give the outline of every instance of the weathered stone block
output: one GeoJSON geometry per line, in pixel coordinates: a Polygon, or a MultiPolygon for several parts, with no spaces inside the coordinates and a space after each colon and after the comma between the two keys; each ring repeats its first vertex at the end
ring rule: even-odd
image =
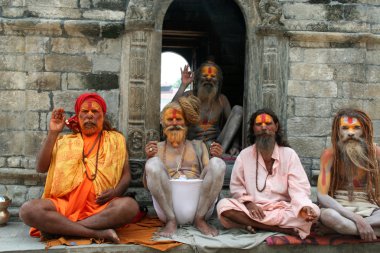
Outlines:
{"type": "Polygon", "coordinates": [[[38,6],[41,8],[49,7],[62,8],[78,8],[78,1],[76,0],[57,0],[53,1],[49,0],[27,0],[27,5],[30,6],[38,6]]]}
{"type": "Polygon", "coordinates": [[[47,92],[39,92],[32,90],[27,90],[26,93],[26,110],[34,111],[41,110],[46,110],[44,111],[50,110],[50,102],[49,93],[47,92]]]}
{"type": "Polygon", "coordinates": [[[65,8],[60,8],[44,6],[42,9],[41,6],[29,6],[28,9],[28,16],[33,17],[44,18],[59,19],[57,18],[64,19],[77,19],[81,18],[81,12],[79,9],[65,8]]]}
{"type": "Polygon", "coordinates": [[[359,82],[365,82],[366,80],[366,67],[362,64],[344,64],[342,65],[339,64],[335,65],[329,65],[333,68],[335,68],[335,76],[334,80],[344,81],[359,82]]]}
{"type": "Polygon", "coordinates": [[[380,120],[373,120],[373,126],[374,132],[374,136],[378,138],[380,137],[380,120]]]}
{"type": "Polygon", "coordinates": [[[24,53],[25,51],[25,40],[23,37],[19,36],[0,36],[0,52],[5,53],[24,53]]]}
{"type": "Polygon", "coordinates": [[[105,23],[102,23],[101,26],[101,37],[106,38],[117,38],[121,35],[124,30],[124,23],[118,22],[109,22],[105,23]]]}
{"type": "Polygon", "coordinates": [[[26,36],[25,39],[25,47],[26,47],[25,51],[28,53],[48,53],[49,51],[49,41],[50,41],[49,37],[42,37],[30,36],[26,36]]]}
{"type": "Polygon", "coordinates": [[[91,59],[87,56],[77,56],[61,55],[55,54],[53,55],[47,55],[45,58],[45,62],[46,70],[49,71],[72,72],[91,72],[92,64],[91,59]]]}
{"type": "Polygon", "coordinates": [[[0,75],[1,85],[2,89],[10,89],[8,90],[17,89],[25,89],[25,84],[26,76],[24,72],[3,71],[0,71],[0,75]]]}
{"type": "Polygon", "coordinates": [[[22,122],[24,122],[24,118],[25,114],[22,112],[16,112],[13,111],[9,112],[0,112],[0,129],[5,130],[23,130],[24,128],[24,124],[19,124],[22,122]]]}
{"type": "MultiPolygon", "coordinates": [[[[4,157],[0,157],[0,168],[2,168],[6,166],[6,158],[4,157]]],[[[0,194],[2,194],[1,191],[1,184],[0,187],[0,194]]]]}
{"type": "Polygon", "coordinates": [[[303,61],[303,52],[304,50],[302,48],[298,47],[293,47],[289,49],[289,62],[299,62],[303,61]]]}
{"type": "Polygon", "coordinates": [[[35,35],[56,36],[60,36],[62,33],[59,20],[25,19],[8,19],[3,21],[3,26],[5,34],[16,35],[35,35]]]}
{"type": "MultiPolygon", "coordinates": [[[[368,14],[367,21],[372,22],[370,23],[375,23],[380,24],[380,9],[379,5],[377,7],[373,6],[369,6],[368,10],[368,14]]],[[[378,2],[376,3],[379,4],[378,2]]],[[[377,0],[373,0],[375,1],[377,0]]]]}
{"type": "Polygon", "coordinates": [[[373,119],[380,119],[380,109],[379,111],[380,105],[380,98],[376,98],[376,99],[369,100],[365,100],[363,103],[363,110],[367,112],[371,117],[373,119]]]}
{"type": "Polygon", "coordinates": [[[321,137],[297,137],[289,136],[289,140],[290,144],[300,157],[305,157],[316,158],[320,157],[320,155],[325,146],[325,138],[321,137]]]}
{"type": "Polygon", "coordinates": [[[350,32],[355,33],[366,32],[370,32],[370,24],[363,22],[362,22],[343,21],[339,22],[331,22],[329,25],[329,31],[336,32],[350,32]]]}
{"type": "Polygon", "coordinates": [[[8,193],[8,197],[12,199],[12,206],[20,206],[25,202],[26,198],[27,188],[26,186],[18,185],[8,185],[7,187],[8,193]]]}
{"type": "Polygon", "coordinates": [[[40,186],[33,186],[29,188],[28,191],[26,198],[26,200],[37,199],[41,198],[41,195],[42,197],[44,187],[40,186]]]}
{"type": "Polygon", "coordinates": [[[86,54],[95,53],[96,51],[96,44],[90,42],[90,40],[86,38],[53,38],[52,41],[52,52],[54,53],[71,54],[86,54]]]}
{"type": "Polygon", "coordinates": [[[91,4],[92,0],[80,0],[79,5],[80,8],[91,8],[91,4]]]}
{"type": "Polygon", "coordinates": [[[24,125],[25,123],[24,129],[27,130],[38,130],[39,128],[39,114],[40,113],[31,111],[27,111],[25,112],[24,125]]]}
{"type": "Polygon", "coordinates": [[[27,79],[27,89],[46,90],[56,90],[60,89],[61,82],[60,78],[60,74],[55,72],[32,72],[28,74],[27,79]]]}
{"type": "Polygon", "coordinates": [[[98,74],[75,74],[69,73],[67,76],[67,88],[70,89],[86,89],[105,90],[118,89],[119,87],[119,79],[117,74],[104,73],[98,74]]]}
{"type": "Polygon", "coordinates": [[[343,96],[343,97],[348,98],[359,98],[364,99],[375,98],[379,98],[380,96],[380,83],[358,83],[344,82],[342,86],[343,96]]]}
{"type": "MultiPolygon", "coordinates": [[[[65,112],[74,112],[74,107],[76,99],[76,98],[84,92],[86,91],[53,91],[53,108],[57,108],[60,107],[64,108],[65,112]]],[[[50,119],[50,115],[48,115],[47,118],[50,119]]],[[[49,120],[46,121],[49,122],[49,120]]]]}
{"type": "Polygon", "coordinates": [[[114,56],[114,58],[120,57],[122,49],[121,46],[121,39],[104,39],[100,41],[99,42],[97,46],[97,53],[103,55],[107,55],[114,56]]]}
{"type": "MultiPolygon", "coordinates": [[[[380,65],[380,50],[369,50],[368,52],[367,50],[366,59],[366,63],[369,64],[376,65],[380,65]]],[[[380,44],[379,45],[380,47],[380,44]]]]}
{"type": "Polygon", "coordinates": [[[40,118],[39,127],[42,131],[46,131],[48,129],[47,126],[47,122],[49,122],[49,120],[47,118],[47,113],[40,113],[40,118]]]}
{"type": "Polygon", "coordinates": [[[324,5],[312,5],[304,3],[295,3],[293,4],[287,4],[283,6],[283,14],[285,19],[307,20],[325,20],[326,11],[324,5]]]}
{"type": "Polygon", "coordinates": [[[307,81],[289,80],[288,83],[288,95],[290,96],[309,97],[336,97],[337,95],[337,86],[336,82],[332,81],[307,81]]]}
{"type": "Polygon", "coordinates": [[[21,165],[21,157],[15,156],[11,157],[10,156],[7,160],[8,167],[12,168],[16,167],[20,167],[21,165]]]}
{"type": "Polygon", "coordinates": [[[125,18],[125,13],[124,11],[120,11],[102,10],[84,10],[83,15],[83,17],[86,19],[99,20],[112,20],[123,21],[125,18]]]}
{"type": "Polygon", "coordinates": [[[292,47],[309,48],[328,48],[330,47],[330,43],[326,42],[310,41],[290,41],[290,46],[292,47]]]}
{"type": "Polygon", "coordinates": [[[320,80],[322,81],[333,80],[334,69],[330,66],[325,64],[311,64],[297,63],[293,63],[291,64],[290,65],[290,72],[289,79],[292,80],[320,80]]]}
{"type": "Polygon", "coordinates": [[[5,90],[0,92],[0,108],[5,111],[9,110],[10,111],[21,111],[25,110],[25,91],[16,90],[14,91],[9,91],[5,90]]]}
{"type": "Polygon", "coordinates": [[[370,82],[374,82],[379,83],[380,81],[380,66],[370,65],[368,65],[367,68],[367,81],[370,82]]]}
{"type": "Polygon", "coordinates": [[[11,71],[24,71],[24,65],[25,57],[21,55],[16,55],[6,54],[2,54],[4,55],[0,55],[0,70],[11,71]]]}
{"type": "Polygon", "coordinates": [[[343,108],[351,107],[358,108],[363,108],[364,106],[363,100],[355,99],[337,99],[333,101],[332,102],[332,110],[333,114],[337,112],[339,110],[343,108]]]}
{"type": "Polygon", "coordinates": [[[294,101],[295,112],[295,116],[301,116],[322,117],[329,117],[331,114],[331,102],[332,100],[328,98],[319,98],[315,99],[311,98],[295,98],[294,101]]]}
{"type": "Polygon", "coordinates": [[[34,72],[43,71],[44,69],[44,56],[42,55],[37,55],[33,54],[31,55],[27,54],[26,56],[25,54],[25,70],[27,71],[34,72]]]}
{"type": "Polygon", "coordinates": [[[325,136],[329,133],[330,125],[331,127],[331,122],[330,118],[325,118],[305,117],[299,117],[295,118],[292,118],[287,120],[287,131],[289,136],[298,136],[296,137],[305,136],[305,137],[312,136],[325,136]]]}
{"type": "Polygon", "coordinates": [[[304,49],[304,61],[307,63],[354,63],[352,64],[363,63],[365,60],[365,56],[366,52],[365,49],[355,48],[344,48],[346,49],[338,48],[331,49],[304,49]]]}
{"type": "Polygon", "coordinates": [[[3,7],[2,16],[2,17],[9,18],[16,18],[23,17],[25,9],[26,8],[10,7],[3,7]]]}
{"type": "Polygon", "coordinates": [[[36,156],[36,155],[40,148],[42,144],[42,142],[44,138],[44,134],[41,133],[43,132],[35,131],[25,131],[24,150],[24,154],[28,156],[36,156]]]}
{"type": "Polygon", "coordinates": [[[118,73],[120,70],[120,58],[113,58],[106,56],[98,55],[93,57],[93,71],[96,72],[114,72],[118,73]]]}
{"type": "Polygon", "coordinates": [[[96,37],[100,36],[100,26],[99,22],[92,21],[74,20],[76,21],[70,20],[66,21],[64,21],[64,29],[69,36],[76,37],[96,37]]]}

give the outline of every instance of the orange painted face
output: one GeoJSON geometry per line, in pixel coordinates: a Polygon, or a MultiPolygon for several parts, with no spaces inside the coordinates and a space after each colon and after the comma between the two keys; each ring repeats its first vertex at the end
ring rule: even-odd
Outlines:
{"type": "Polygon", "coordinates": [[[341,141],[345,141],[349,139],[354,139],[358,140],[362,137],[363,131],[362,126],[360,122],[357,118],[353,117],[344,116],[340,118],[340,126],[339,130],[341,141]]]}
{"type": "Polygon", "coordinates": [[[277,126],[274,122],[272,117],[268,114],[263,113],[263,114],[258,115],[255,120],[255,123],[253,127],[254,133],[259,134],[265,133],[270,134],[275,134],[277,130],[277,126]]]}
{"type": "Polygon", "coordinates": [[[104,119],[104,115],[103,111],[101,107],[97,102],[91,100],[88,100],[84,101],[80,108],[79,115],[78,114],[80,128],[81,128],[82,133],[88,136],[99,133],[102,130],[103,126],[104,119]]]}
{"type": "Polygon", "coordinates": [[[203,67],[202,67],[201,71],[203,79],[204,78],[209,79],[216,78],[217,76],[218,71],[216,67],[214,66],[207,65],[203,67]]]}
{"type": "Polygon", "coordinates": [[[174,108],[169,108],[165,110],[163,117],[163,123],[164,127],[173,126],[185,126],[185,120],[182,111],[174,108]]]}

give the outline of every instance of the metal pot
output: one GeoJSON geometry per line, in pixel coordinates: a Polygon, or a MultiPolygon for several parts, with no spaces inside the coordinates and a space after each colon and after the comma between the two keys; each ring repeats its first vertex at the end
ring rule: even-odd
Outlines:
{"type": "Polygon", "coordinates": [[[11,203],[11,199],[10,199],[6,196],[0,195],[0,226],[4,225],[8,222],[10,215],[9,211],[7,209],[11,203]]]}

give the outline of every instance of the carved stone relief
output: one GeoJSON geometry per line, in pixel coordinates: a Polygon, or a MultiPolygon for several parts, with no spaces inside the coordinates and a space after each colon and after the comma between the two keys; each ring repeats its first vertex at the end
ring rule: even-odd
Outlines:
{"type": "Polygon", "coordinates": [[[140,120],[142,121],[144,120],[143,113],[145,110],[145,104],[144,97],[145,89],[142,87],[137,87],[133,86],[135,87],[130,87],[130,94],[128,107],[129,109],[129,120],[132,121],[140,120]]]}
{"type": "Polygon", "coordinates": [[[159,141],[160,139],[160,134],[157,130],[151,129],[150,129],[146,131],[146,142],[153,141],[159,141]]]}
{"type": "Polygon", "coordinates": [[[138,187],[143,185],[142,183],[144,167],[145,165],[145,161],[141,159],[131,159],[130,162],[130,166],[131,176],[132,178],[130,186],[134,187],[138,187]]]}
{"type": "Polygon", "coordinates": [[[145,139],[144,141],[145,134],[144,136],[143,126],[140,127],[142,128],[132,128],[128,133],[128,149],[132,157],[143,152],[143,148],[145,145],[145,139]]]}
{"type": "Polygon", "coordinates": [[[154,0],[131,0],[129,5],[128,8],[127,14],[127,18],[131,20],[151,20],[152,18],[152,14],[153,10],[154,0]]]}
{"type": "Polygon", "coordinates": [[[142,47],[132,47],[130,53],[131,57],[130,62],[131,60],[130,69],[130,78],[133,79],[145,79],[146,69],[146,48],[142,47]]]}
{"type": "Polygon", "coordinates": [[[282,15],[282,7],[279,3],[278,0],[260,0],[259,5],[259,12],[261,19],[262,20],[261,25],[266,26],[281,26],[285,25],[280,21],[280,19],[282,15]]]}

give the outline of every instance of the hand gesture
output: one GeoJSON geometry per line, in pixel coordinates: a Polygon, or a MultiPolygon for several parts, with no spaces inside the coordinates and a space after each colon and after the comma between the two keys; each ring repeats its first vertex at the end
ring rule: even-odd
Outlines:
{"type": "Polygon", "coordinates": [[[252,202],[246,202],[245,205],[250,213],[252,214],[253,218],[257,219],[258,220],[262,220],[265,216],[265,215],[261,207],[258,206],[252,202]]]}
{"type": "Polygon", "coordinates": [[[299,213],[299,216],[305,220],[305,221],[310,222],[316,222],[318,218],[318,217],[315,212],[312,208],[308,206],[303,206],[299,213]]]}
{"type": "Polygon", "coordinates": [[[145,147],[145,151],[147,159],[148,159],[156,155],[158,151],[157,142],[158,141],[150,141],[150,143],[149,141],[145,147]]]}
{"type": "Polygon", "coordinates": [[[210,152],[211,156],[215,157],[219,157],[220,158],[222,156],[223,152],[223,148],[219,143],[215,142],[212,142],[210,148],[210,152]]]}
{"type": "Polygon", "coordinates": [[[377,238],[373,229],[369,223],[361,216],[359,215],[355,215],[354,219],[354,223],[355,222],[361,239],[365,240],[366,241],[372,241],[377,239],[377,238]]]}
{"type": "Polygon", "coordinates": [[[181,82],[183,83],[180,83],[185,85],[185,89],[192,81],[193,83],[194,76],[193,71],[192,73],[189,69],[189,65],[185,65],[183,71],[181,67],[180,69],[181,73],[181,82]]]}
{"type": "Polygon", "coordinates": [[[104,191],[98,196],[97,195],[96,202],[97,204],[102,205],[108,202],[114,198],[115,197],[117,197],[115,189],[111,188],[113,189],[108,189],[104,191]]]}
{"type": "Polygon", "coordinates": [[[49,130],[55,132],[61,132],[63,129],[65,125],[65,117],[63,108],[53,109],[49,125],[49,130]]]}

